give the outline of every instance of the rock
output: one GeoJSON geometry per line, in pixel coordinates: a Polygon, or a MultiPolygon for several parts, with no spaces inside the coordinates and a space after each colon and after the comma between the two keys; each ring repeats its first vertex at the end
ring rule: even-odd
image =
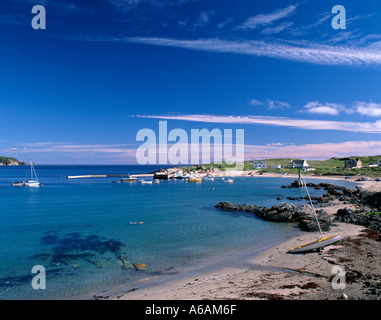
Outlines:
{"type": "MultiPolygon", "coordinates": [[[[295,205],[284,202],[277,204],[270,208],[244,204],[246,205],[239,204],[235,205],[229,202],[220,202],[215,207],[226,210],[239,211],[246,211],[251,212],[263,219],[274,222],[299,222],[299,226],[304,230],[309,231],[317,231],[319,230],[314,213],[311,207],[306,205],[295,205]]],[[[316,213],[321,225],[322,230],[326,231],[330,230],[330,225],[332,225],[332,220],[324,210],[318,210],[316,213]]]]}
{"type": "Polygon", "coordinates": [[[138,263],[134,264],[134,267],[137,268],[135,269],[139,271],[144,270],[147,268],[147,264],[143,263],[138,263]]]}
{"type": "Polygon", "coordinates": [[[342,222],[355,224],[364,226],[376,232],[381,233],[381,218],[380,214],[374,213],[366,213],[364,214],[362,210],[358,210],[354,211],[348,208],[344,208],[337,211],[335,220],[342,222]]]}
{"type": "Polygon", "coordinates": [[[303,187],[303,181],[301,180],[296,180],[290,184],[290,187],[293,188],[298,188],[303,187]]]}
{"type": "Polygon", "coordinates": [[[121,261],[121,267],[124,269],[131,269],[135,267],[133,266],[132,265],[129,261],[128,261],[126,256],[124,255],[122,255],[119,257],[121,261]]]}
{"type": "Polygon", "coordinates": [[[342,293],[339,299],[344,300],[348,300],[348,296],[344,293],[342,293]]]}
{"type": "Polygon", "coordinates": [[[339,209],[336,214],[338,216],[346,216],[351,215],[355,212],[354,211],[348,208],[341,208],[343,209],[339,209]]]}

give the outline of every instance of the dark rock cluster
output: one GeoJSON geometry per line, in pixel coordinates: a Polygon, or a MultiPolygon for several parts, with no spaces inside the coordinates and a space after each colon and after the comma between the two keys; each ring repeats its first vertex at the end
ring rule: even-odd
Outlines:
{"type": "Polygon", "coordinates": [[[337,211],[335,220],[341,222],[350,223],[367,227],[367,228],[377,232],[381,233],[381,213],[372,212],[364,214],[363,212],[346,208],[344,208],[337,211]]]}
{"type": "MultiPolygon", "coordinates": [[[[381,192],[374,192],[358,188],[354,189],[327,183],[321,183],[317,184],[311,183],[306,183],[307,187],[318,189],[323,189],[328,191],[321,196],[311,196],[311,200],[316,203],[327,203],[337,200],[353,204],[361,205],[364,209],[354,211],[348,208],[340,209],[334,217],[329,216],[323,209],[315,211],[322,231],[329,231],[334,221],[345,222],[364,226],[381,234],[381,214],[377,211],[381,211],[381,192]]],[[[283,202],[270,208],[255,205],[245,204],[239,204],[235,205],[229,202],[220,202],[215,207],[225,210],[250,212],[263,219],[275,222],[298,222],[301,229],[307,231],[317,231],[319,230],[316,218],[310,206],[304,205],[296,205],[283,202]]],[[[282,186],[282,188],[291,188],[300,187],[299,183],[293,183],[288,186],[282,186]]],[[[298,198],[292,197],[286,197],[290,200],[308,199],[308,196],[298,198]]]]}
{"type": "MultiPolygon", "coordinates": [[[[221,202],[216,205],[217,208],[232,211],[241,211],[250,212],[265,220],[275,222],[298,222],[301,229],[307,231],[318,231],[319,229],[315,216],[310,206],[289,204],[284,202],[276,205],[270,208],[247,204],[239,204],[235,205],[229,202],[221,202]]],[[[317,210],[316,212],[322,231],[329,231],[332,224],[332,218],[323,210],[317,210]]]]}

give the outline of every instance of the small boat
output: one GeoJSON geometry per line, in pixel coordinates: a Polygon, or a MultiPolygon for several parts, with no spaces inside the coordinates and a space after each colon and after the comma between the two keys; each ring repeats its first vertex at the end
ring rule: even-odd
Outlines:
{"type": "Polygon", "coordinates": [[[151,184],[154,182],[151,181],[141,180],[141,184],[151,184]]]}
{"type": "Polygon", "coordinates": [[[189,177],[188,182],[202,182],[202,179],[200,178],[190,178],[189,177]]]}
{"type": "Polygon", "coordinates": [[[13,186],[17,186],[24,187],[25,185],[25,181],[18,181],[11,184],[13,186]]]}
{"type": "Polygon", "coordinates": [[[302,182],[301,186],[304,186],[309,199],[309,201],[315,217],[317,225],[318,225],[321,236],[321,238],[315,241],[296,247],[288,251],[288,253],[304,253],[309,252],[320,249],[338,242],[341,240],[341,234],[325,237],[323,235],[319,221],[319,220],[316,214],[316,211],[312,202],[310,194],[308,190],[306,181],[305,180],[301,178],[301,173],[299,168],[299,182],[302,182]]]}
{"type": "Polygon", "coordinates": [[[232,183],[235,181],[232,179],[226,179],[228,180],[224,180],[223,182],[228,183],[232,183]]]}
{"type": "Polygon", "coordinates": [[[39,187],[40,185],[36,172],[33,165],[33,164],[31,160],[31,177],[29,180],[23,181],[18,181],[11,184],[12,186],[23,187],[27,186],[28,187],[39,187]]]}
{"type": "Polygon", "coordinates": [[[332,236],[328,237],[324,237],[316,241],[299,246],[294,248],[289,251],[289,253],[302,253],[309,252],[311,251],[320,249],[326,246],[331,245],[340,241],[341,239],[341,234],[339,234],[332,236]]]}
{"type": "Polygon", "coordinates": [[[122,184],[124,182],[136,182],[137,180],[138,179],[134,177],[130,177],[128,178],[122,178],[121,180],[122,184]]]}
{"type": "Polygon", "coordinates": [[[160,182],[160,180],[156,179],[152,182],[159,184],[160,182]]]}
{"type": "Polygon", "coordinates": [[[35,170],[33,164],[31,160],[31,179],[24,181],[24,185],[27,187],[38,187],[40,186],[40,182],[39,181],[35,170]]]}

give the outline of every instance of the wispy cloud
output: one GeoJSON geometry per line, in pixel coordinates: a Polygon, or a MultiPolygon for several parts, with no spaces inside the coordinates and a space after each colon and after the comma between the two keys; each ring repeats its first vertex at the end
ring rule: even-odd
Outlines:
{"type": "Polygon", "coordinates": [[[289,43],[257,41],[236,41],[220,39],[209,39],[187,40],[169,38],[127,37],[99,37],[94,39],[88,38],[85,40],[100,41],[123,42],[137,43],[151,45],[180,48],[203,51],[238,54],[267,57],[323,65],[356,65],[381,64],[381,51],[369,46],[365,47],[356,47],[336,46],[322,45],[306,41],[289,43]]]}
{"type": "Polygon", "coordinates": [[[375,117],[381,117],[381,103],[376,103],[372,101],[367,102],[359,101],[355,102],[350,108],[342,104],[336,103],[322,103],[318,101],[311,101],[313,102],[308,102],[300,112],[305,113],[337,116],[342,113],[351,114],[358,114],[362,116],[375,117]]]}
{"type": "Polygon", "coordinates": [[[1,148],[0,152],[7,154],[15,154],[21,155],[33,153],[43,153],[66,154],[72,155],[76,157],[81,156],[107,156],[111,157],[114,155],[121,155],[131,157],[135,157],[135,149],[131,145],[125,144],[82,144],[62,142],[35,142],[33,143],[18,143],[15,145],[1,148]]]}
{"type": "Polygon", "coordinates": [[[206,115],[137,115],[136,117],[144,118],[188,121],[212,123],[246,124],[251,124],[266,125],[311,130],[329,130],[353,132],[374,133],[381,133],[381,120],[373,122],[361,122],[339,121],[318,120],[300,119],[295,119],[284,117],[258,116],[228,116],[206,115]]]}
{"type": "Polygon", "coordinates": [[[195,26],[196,27],[202,27],[210,23],[211,18],[215,15],[215,12],[213,11],[202,11],[199,15],[196,21],[195,26]]]}
{"type": "Polygon", "coordinates": [[[293,22],[286,22],[274,27],[269,27],[262,30],[261,33],[267,35],[277,34],[283,31],[287,28],[293,25],[293,22]]]}
{"type": "Polygon", "coordinates": [[[297,9],[298,4],[294,4],[282,9],[278,9],[270,13],[266,13],[260,14],[257,15],[247,19],[244,23],[239,26],[238,29],[249,30],[255,29],[259,26],[268,25],[272,24],[274,22],[284,18],[290,16],[295,13],[296,7],[297,9]]]}
{"type": "MultiPolygon", "coordinates": [[[[267,102],[267,108],[270,109],[281,109],[290,108],[290,104],[287,102],[276,100],[267,99],[266,104],[267,102]]],[[[250,105],[255,106],[264,105],[265,103],[261,101],[255,99],[251,99],[249,102],[250,105]]]]}
{"type": "Polygon", "coordinates": [[[264,103],[260,101],[255,99],[251,99],[249,102],[250,105],[254,106],[263,105],[264,103]]]}
{"type": "Polygon", "coordinates": [[[304,112],[312,114],[331,115],[335,116],[339,115],[342,110],[345,110],[345,106],[335,103],[321,103],[318,101],[312,101],[314,102],[309,102],[304,106],[304,110],[301,111],[304,112]]]}
{"type": "Polygon", "coordinates": [[[287,102],[275,100],[272,100],[268,99],[267,101],[269,110],[270,109],[279,109],[290,108],[290,104],[287,102]]]}
{"type": "Polygon", "coordinates": [[[321,159],[327,159],[333,157],[362,156],[381,154],[381,141],[345,141],[347,142],[333,143],[328,143],[306,144],[299,145],[289,144],[276,144],[276,143],[265,145],[245,145],[245,159],[263,158],[288,158],[321,159]]]}

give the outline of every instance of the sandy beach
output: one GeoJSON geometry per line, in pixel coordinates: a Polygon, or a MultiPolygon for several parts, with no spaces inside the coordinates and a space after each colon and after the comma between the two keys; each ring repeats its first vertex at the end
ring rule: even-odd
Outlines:
{"type": "MultiPolygon", "coordinates": [[[[379,291],[372,289],[370,285],[372,281],[380,284],[381,274],[381,242],[375,240],[379,234],[370,231],[363,227],[351,224],[335,222],[330,231],[323,235],[327,236],[342,233],[342,239],[339,243],[325,248],[318,252],[303,254],[294,254],[286,253],[292,248],[321,238],[319,232],[304,232],[299,236],[285,241],[258,254],[241,266],[236,264],[215,269],[211,271],[193,274],[170,281],[166,281],[159,285],[145,287],[142,283],[137,283],[134,289],[127,292],[120,291],[116,294],[97,296],[98,299],[138,300],[171,300],[206,299],[217,300],[222,299],[257,300],[261,299],[270,300],[312,300],[363,299],[371,300],[379,298],[379,291]],[[336,266],[340,266],[340,270],[345,271],[345,288],[333,288],[332,281],[338,282],[336,266]]],[[[323,209],[330,215],[336,214],[337,210],[344,207],[356,209],[354,204],[335,203],[323,209]]],[[[381,182],[371,181],[358,182],[362,188],[374,191],[381,191],[381,182]]],[[[335,180],[343,180],[345,177],[310,177],[314,179],[335,180]]],[[[261,176],[281,176],[274,174],[265,174],[261,176]]],[[[284,177],[293,177],[289,175],[284,177]]]]}

